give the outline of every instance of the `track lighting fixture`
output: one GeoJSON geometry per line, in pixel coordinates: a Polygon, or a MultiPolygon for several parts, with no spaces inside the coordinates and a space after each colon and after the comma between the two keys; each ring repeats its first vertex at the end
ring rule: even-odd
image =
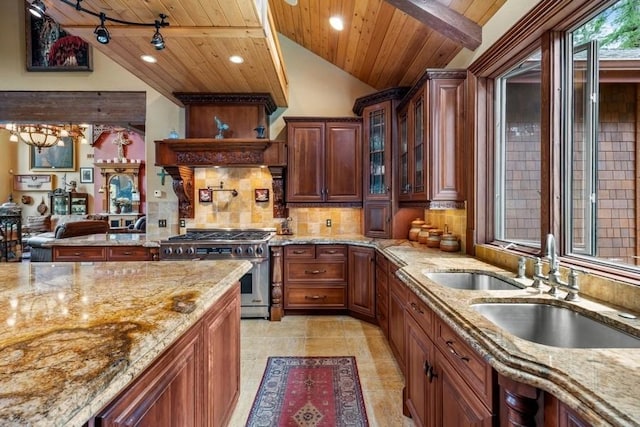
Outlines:
{"type": "MultiPolygon", "coordinates": [[[[112,22],[125,25],[155,27],[155,32],[151,39],[151,43],[157,50],[161,50],[165,48],[165,41],[159,30],[170,25],[166,20],[167,16],[164,14],[159,14],[160,20],[156,20],[152,23],[132,22],[109,17],[104,12],[97,13],[82,7],[80,3],[84,0],[58,0],[61,2],[73,7],[77,10],[99,18],[101,22],[95,29],[94,33],[98,42],[102,44],[108,44],[111,38],[110,34],[105,25],[106,21],[112,22]]],[[[41,0],[33,0],[30,6],[29,10],[38,5],[42,7],[42,14],[44,14],[44,5],[41,0]]]]}
{"type": "Polygon", "coordinates": [[[33,0],[30,5],[29,4],[28,10],[31,14],[38,18],[42,18],[45,15],[46,7],[42,1],[43,0],[33,0]]]}
{"type": "Polygon", "coordinates": [[[110,35],[104,24],[105,22],[106,16],[104,13],[100,13],[100,16],[101,24],[95,28],[94,33],[96,36],[97,41],[102,44],[108,44],[110,40],[110,35]]]}
{"type": "Polygon", "coordinates": [[[160,14],[161,21],[155,20],[155,26],[156,30],[151,40],[151,44],[155,47],[156,50],[161,50],[165,48],[165,43],[163,37],[160,32],[160,28],[162,27],[165,22],[166,15],[160,14]]]}

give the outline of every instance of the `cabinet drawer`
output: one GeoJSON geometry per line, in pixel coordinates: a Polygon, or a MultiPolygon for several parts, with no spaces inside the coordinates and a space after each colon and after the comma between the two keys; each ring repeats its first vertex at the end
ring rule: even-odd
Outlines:
{"type": "Polygon", "coordinates": [[[284,250],[285,252],[285,258],[315,258],[315,245],[293,245],[291,246],[285,246],[284,250]]]}
{"type": "Polygon", "coordinates": [[[494,379],[493,372],[490,365],[484,361],[481,357],[448,326],[442,320],[438,319],[435,323],[435,328],[434,341],[439,348],[460,375],[470,387],[478,396],[488,408],[492,408],[493,403],[492,401],[493,397],[492,392],[494,379]]]}
{"type": "Polygon", "coordinates": [[[347,270],[345,261],[326,262],[315,262],[311,261],[307,262],[290,260],[285,262],[285,281],[290,282],[312,283],[315,282],[347,282],[347,270]]]}
{"type": "Polygon", "coordinates": [[[69,246],[64,247],[53,247],[53,261],[107,261],[106,247],[88,246],[77,247],[69,246]]]}
{"type": "Polygon", "coordinates": [[[108,259],[111,261],[140,261],[151,260],[149,253],[147,248],[140,246],[130,246],[126,247],[108,247],[108,259]]]}
{"type": "Polygon", "coordinates": [[[347,247],[343,245],[317,245],[316,248],[316,259],[335,258],[341,258],[346,259],[347,253],[347,247]]]}
{"type": "Polygon", "coordinates": [[[379,267],[386,272],[388,271],[389,266],[389,262],[385,256],[378,253],[376,253],[375,261],[377,266],[379,267]]]}
{"type": "Polygon", "coordinates": [[[318,308],[327,309],[346,308],[347,304],[347,288],[343,285],[338,285],[334,286],[285,286],[285,308],[293,309],[298,308],[318,308]]]}
{"type": "Polygon", "coordinates": [[[376,300],[378,305],[384,305],[386,308],[388,305],[389,292],[388,289],[388,278],[387,274],[381,271],[379,267],[376,267],[375,275],[376,287],[376,300]]]}
{"type": "Polygon", "coordinates": [[[426,334],[430,336],[433,334],[434,326],[434,316],[432,311],[417,295],[410,291],[408,293],[406,310],[411,314],[426,334]]]}

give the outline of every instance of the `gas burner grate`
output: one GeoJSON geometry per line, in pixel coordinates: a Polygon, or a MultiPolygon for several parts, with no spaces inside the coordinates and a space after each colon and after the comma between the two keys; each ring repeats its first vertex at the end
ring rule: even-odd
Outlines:
{"type": "Polygon", "coordinates": [[[168,238],[169,241],[259,241],[266,240],[272,236],[274,232],[259,230],[188,230],[185,234],[174,236],[168,238]]]}

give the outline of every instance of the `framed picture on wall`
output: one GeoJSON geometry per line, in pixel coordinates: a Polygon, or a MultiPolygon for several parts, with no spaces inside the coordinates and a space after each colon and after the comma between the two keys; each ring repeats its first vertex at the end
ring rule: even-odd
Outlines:
{"type": "Polygon", "coordinates": [[[93,183],[94,181],[94,169],[91,167],[80,167],[80,183],[93,183]]]}
{"type": "Polygon", "coordinates": [[[203,188],[205,189],[200,189],[198,190],[199,196],[199,202],[203,203],[207,203],[212,202],[212,190],[208,188],[203,188]]]}
{"type": "Polygon", "coordinates": [[[81,38],[70,34],[61,29],[60,25],[46,15],[42,18],[37,18],[25,10],[26,52],[26,65],[28,71],[92,71],[92,55],[91,46],[81,38]]]}
{"type": "Polygon", "coordinates": [[[73,139],[69,137],[62,138],[64,146],[55,145],[48,148],[43,148],[39,153],[36,147],[30,146],[30,169],[34,171],[75,171],[75,149],[73,139]]]}

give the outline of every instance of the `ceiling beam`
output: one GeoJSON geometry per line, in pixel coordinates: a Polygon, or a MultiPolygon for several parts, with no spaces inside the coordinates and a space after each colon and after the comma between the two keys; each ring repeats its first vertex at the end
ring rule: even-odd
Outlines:
{"type": "Polygon", "coordinates": [[[390,4],[436,31],[457,43],[471,50],[477,49],[480,45],[482,41],[482,29],[478,24],[453,10],[445,6],[437,0],[385,0],[390,4]]]}

